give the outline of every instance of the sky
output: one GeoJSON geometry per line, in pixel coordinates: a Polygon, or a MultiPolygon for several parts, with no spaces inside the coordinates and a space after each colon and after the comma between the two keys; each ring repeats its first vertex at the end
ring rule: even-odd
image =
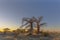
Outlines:
{"type": "Polygon", "coordinates": [[[41,28],[43,28],[47,30],[52,30],[50,29],[54,30],[58,30],[59,32],[60,26],[60,0],[0,0],[0,28],[6,28],[6,27],[14,29],[19,28],[21,26],[21,22],[23,17],[32,17],[33,16],[38,17],[43,16],[43,18],[42,22],[46,22],[47,24],[47,26],[41,28]]]}

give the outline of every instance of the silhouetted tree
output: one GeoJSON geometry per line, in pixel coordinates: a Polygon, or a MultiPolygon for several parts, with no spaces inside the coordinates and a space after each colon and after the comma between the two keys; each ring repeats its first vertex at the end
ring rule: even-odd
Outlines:
{"type": "Polygon", "coordinates": [[[15,35],[14,37],[16,38],[20,33],[20,29],[17,29],[14,31],[15,35]]]}
{"type": "Polygon", "coordinates": [[[4,30],[4,34],[5,34],[11,29],[7,28],[2,29],[4,30]]]}
{"type": "Polygon", "coordinates": [[[22,19],[22,23],[23,25],[21,26],[23,26],[27,25],[28,28],[30,25],[30,33],[28,34],[32,34],[33,28],[33,22],[32,18],[24,18],[22,19]],[[24,21],[26,23],[24,24],[23,24],[24,21]]]}
{"type": "Polygon", "coordinates": [[[39,28],[47,23],[41,23],[43,16],[37,18],[33,17],[34,22],[36,22],[37,26],[37,32],[39,35],[40,30],[41,29],[39,28]]]}
{"type": "Polygon", "coordinates": [[[21,30],[19,29],[17,29],[17,33],[19,34],[21,30]]]}

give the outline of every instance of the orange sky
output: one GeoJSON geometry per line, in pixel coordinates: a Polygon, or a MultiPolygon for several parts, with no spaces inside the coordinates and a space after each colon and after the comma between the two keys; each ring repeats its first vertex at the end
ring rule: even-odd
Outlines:
{"type": "Polygon", "coordinates": [[[14,30],[18,28],[19,27],[8,27],[2,26],[4,27],[0,27],[0,31],[3,31],[4,28],[9,28],[10,30],[14,30]]]}
{"type": "MultiPolygon", "coordinates": [[[[56,27],[55,28],[53,27],[48,28],[50,27],[41,27],[41,30],[46,31],[55,32],[53,31],[60,32],[60,29],[56,27]]],[[[4,28],[9,28],[10,30],[14,30],[20,27],[18,26],[13,26],[9,27],[11,26],[5,27],[7,26],[2,26],[1,28],[0,26],[0,31],[3,31],[4,28]]]]}

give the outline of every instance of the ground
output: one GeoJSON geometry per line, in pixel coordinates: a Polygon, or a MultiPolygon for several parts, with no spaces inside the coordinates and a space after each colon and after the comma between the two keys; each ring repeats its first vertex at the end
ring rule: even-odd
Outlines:
{"type": "Polygon", "coordinates": [[[19,35],[19,36],[15,38],[15,37],[10,35],[10,36],[7,35],[3,36],[5,35],[0,35],[0,40],[60,40],[60,36],[58,37],[47,37],[35,36],[29,36],[19,35]]]}

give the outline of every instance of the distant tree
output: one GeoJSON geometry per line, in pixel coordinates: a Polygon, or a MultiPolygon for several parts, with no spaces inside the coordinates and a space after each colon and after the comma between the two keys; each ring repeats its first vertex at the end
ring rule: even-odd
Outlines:
{"type": "Polygon", "coordinates": [[[14,33],[17,31],[15,30],[11,31],[14,33]]]}
{"type": "Polygon", "coordinates": [[[18,35],[20,32],[22,31],[20,29],[16,29],[18,35]]]}
{"type": "Polygon", "coordinates": [[[17,29],[13,31],[15,35],[14,37],[16,38],[20,33],[20,29],[17,29]]]}
{"type": "Polygon", "coordinates": [[[7,28],[2,29],[4,30],[4,34],[5,34],[11,29],[7,28]]]}

